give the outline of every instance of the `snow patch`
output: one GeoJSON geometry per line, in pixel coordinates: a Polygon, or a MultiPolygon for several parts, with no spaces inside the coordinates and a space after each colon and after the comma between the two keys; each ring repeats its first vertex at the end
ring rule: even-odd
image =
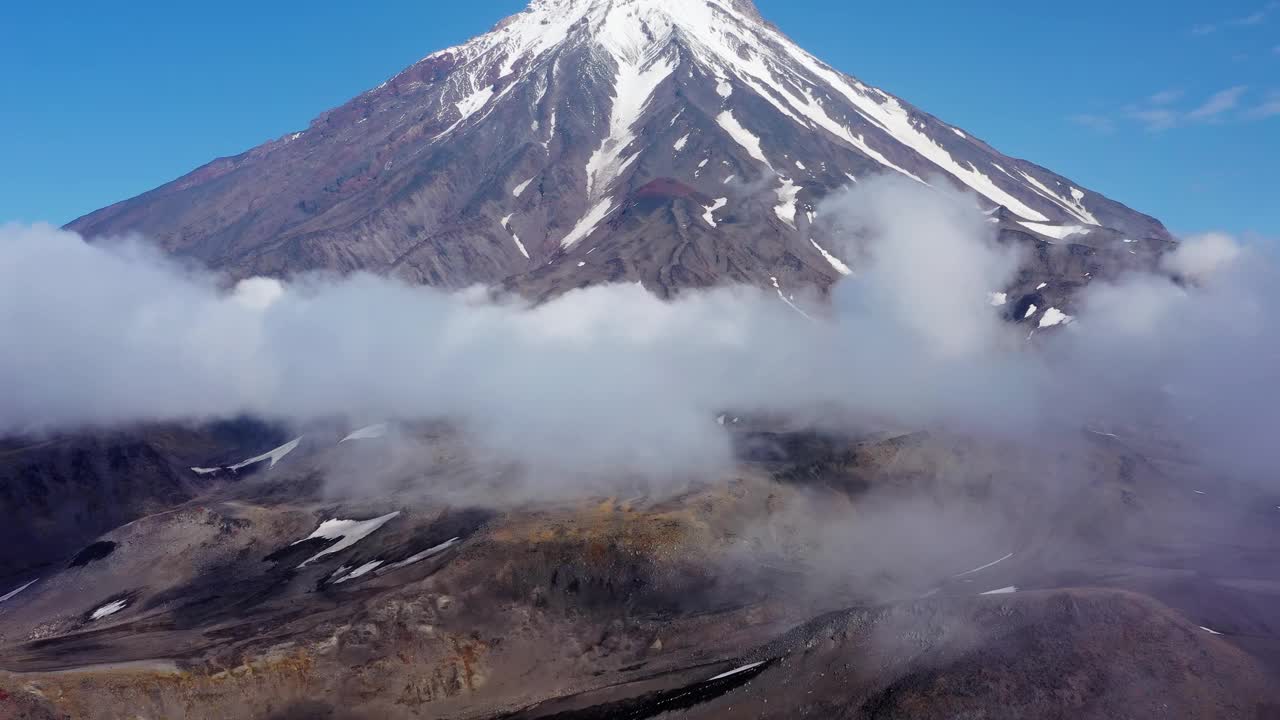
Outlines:
{"type": "Polygon", "coordinates": [[[1056,308],[1050,307],[1045,313],[1039,323],[1039,328],[1046,328],[1069,324],[1075,319],[1071,316],[1067,315],[1056,308]]]}
{"type": "Polygon", "coordinates": [[[714,217],[714,213],[726,206],[728,202],[728,198],[719,198],[714,201],[712,205],[707,207],[705,212],[703,215],[703,219],[712,227],[718,227],[714,217]]]}
{"type": "Polygon", "coordinates": [[[753,663],[734,669],[711,678],[707,682],[712,682],[724,679],[748,672],[764,665],[764,661],[753,663]]]}
{"type": "Polygon", "coordinates": [[[612,198],[606,197],[598,202],[561,241],[562,248],[570,248],[590,235],[596,228],[609,214],[613,208],[614,202],[612,198]]]}
{"type": "Polygon", "coordinates": [[[443,134],[448,134],[448,132],[460,125],[484,107],[493,96],[495,89],[493,85],[489,85],[474,92],[455,105],[461,117],[453,126],[443,134]]]}
{"type": "Polygon", "coordinates": [[[338,540],[338,542],[305,561],[297,567],[300,569],[326,556],[340,552],[354,545],[364,539],[401,514],[398,510],[390,514],[364,521],[337,519],[333,519],[323,522],[318,529],[305,539],[298,541],[294,545],[314,539],[338,540]]]}
{"type": "Polygon", "coordinates": [[[91,620],[96,621],[115,614],[125,609],[128,605],[127,600],[117,600],[100,607],[91,614],[91,620]]]}
{"type": "Polygon", "coordinates": [[[770,277],[772,284],[776,291],[779,298],[786,304],[807,320],[813,320],[813,318],[805,312],[793,302],[793,299],[784,294],[780,287],[780,283],[776,277],[770,277]]]}
{"type": "Polygon", "coordinates": [[[1014,553],[1011,553],[995,561],[968,571],[957,574],[952,578],[960,578],[980,572],[995,566],[1014,557],[1014,553]]]}
{"type": "Polygon", "coordinates": [[[382,560],[376,560],[364,564],[346,574],[334,581],[334,584],[341,584],[364,576],[372,572],[380,567],[384,564],[382,560]]]}
{"type": "Polygon", "coordinates": [[[513,215],[509,214],[502,219],[501,223],[511,236],[518,250],[526,259],[531,258],[526,248],[518,236],[510,227],[510,221],[513,215]]]}
{"type": "Polygon", "coordinates": [[[789,178],[781,178],[782,186],[775,191],[778,202],[774,208],[775,214],[789,226],[795,229],[796,205],[796,199],[802,188],[798,186],[789,178]]]}
{"type": "Polygon", "coordinates": [[[386,436],[389,430],[389,425],[384,423],[364,427],[353,432],[341,440],[339,444],[354,441],[382,438],[386,436]]]}
{"type": "Polygon", "coordinates": [[[513,196],[520,198],[525,191],[533,181],[536,178],[531,178],[516,186],[513,190],[513,196]]]}
{"type": "Polygon", "coordinates": [[[687,144],[690,134],[686,134],[676,142],[673,146],[674,150],[678,152],[682,151],[687,144]]]}
{"type": "Polygon", "coordinates": [[[404,560],[388,566],[385,571],[388,572],[396,570],[412,565],[440,554],[452,548],[461,542],[461,537],[455,537],[441,544],[418,553],[404,560]]]}
{"type": "Polygon", "coordinates": [[[244,461],[238,464],[226,468],[234,472],[249,466],[269,459],[270,463],[269,467],[273,468],[285,457],[295,450],[299,445],[303,437],[300,437],[290,442],[264,454],[244,461]]]}
{"type": "Polygon", "coordinates": [[[987,596],[1011,594],[1017,593],[1018,589],[1015,585],[1006,587],[981,593],[982,596],[987,596]]]}
{"type": "Polygon", "coordinates": [[[833,255],[820,245],[816,240],[811,238],[810,242],[837,272],[844,276],[852,275],[852,270],[843,262],[838,258],[833,255]]]}
{"type": "Polygon", "coordinates": [[[741,125],[732,112],[726,110],[717,116],[717,124],[726,131],[735,142],[746,150],[751,157],[771,168],[773,167],[764,154],[760,139],[741,125]]]}
{"type": "Polygon", "coordinates": [[[1060,240],[1065,240],[1073,236],[1083,234],[1089,232],[1090,228],[1078,225],[1058,225],[1042,223],[1022,221],[1018,221],[1021,225],[1042,235],[1060,240]]]}
{"type": "Polygon", "coordinates": [[[1019,169],[1019,174],[1034,191],[1060,207],[1076,219],[1084,223],[1097,226],[1101,224],[1094,215],[1085,208],[1081,202],[1085,196],[1083,192],[1075,188],[1071,189],[1072,198],[1069,200],[1051,189],[1041,181],[1028,173],[1019,169]]]}
{"type": "Polygon", "coordinates": [[[1024,315],[1024,319],[1030,318],[1037,312],[1038,308],[1035,304],[1031,304],[1024,315]]]}
{"type": "Polygon", "coordinates": [[[550,116],[548,134],[541,144],[545,150],[549,150],[550,143],[555,137],[557,129],[557,111],[553,109],[550,116]]]}

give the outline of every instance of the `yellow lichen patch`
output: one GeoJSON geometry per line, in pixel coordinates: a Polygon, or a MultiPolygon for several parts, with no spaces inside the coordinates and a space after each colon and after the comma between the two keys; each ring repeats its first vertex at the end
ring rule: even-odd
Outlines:
{"type": "Polygon", "coordinates": [[[490,535],[492,541],[528,547],[551,544],[583,546],[589,559],[598,559],[601,553],[622,553],[642,555],[664,554],[677,550],[688,553],[701,554],[730,539],[744,519],[769,514],[771,493],[786,492],[761,477],[746,477],[710,484],[686,494],[657,501],[644,497],[596,499],[568,507],[511,513],[495,526],[490,535]]]}
{"type": "Polygon", "coordinates": [[[226,670],[198,670],[192,671],[148,668],[143,664],[32,675],[28,683],[28,692],[42,696],[67,716],[87,719],[126,717],[200,717],[196,708],[206,708],[210,697],[234,697],[246,702],[263,702],[263,698],[305,697],[311,688],[314,664],[309,654],[300,651],[263,658],[226,670]]]}

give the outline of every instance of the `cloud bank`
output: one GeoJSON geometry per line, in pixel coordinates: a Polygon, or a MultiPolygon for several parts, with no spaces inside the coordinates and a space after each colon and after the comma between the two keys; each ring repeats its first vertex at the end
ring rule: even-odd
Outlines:
{"type": "Polygon", "coordinates": [[[1019,258],[1000,243],[971,197],[886,177],[835,194],[819,211],[846,242],[837,252],[857,270],[805,318],[770,292],[741,286],[691,293],[668,303],[632,285],[581,289],[539,306],[478,290],[451,294],[370,276],[301,278],[288,283],[258,278],[225,288],[217,276],[164,258],[140,241],[93,242],[47,226],[5,226],[0,234],[0,434],[250,414],[299,423],[337,416],[374,420],[443,419],[455,423],[485,452],[531,466],[585,472],[636,472],[669,475],[717,472],[731,460],[729,437],[714,421],[719,412],[779,415],[840,427],[948,428],[1011,435],[1059,432],[1101,418],[1118,423],[1165,404],[1242,432],[1256,423],[1280,420],[1270,403],[1276,377],[1275,295],[1258,291],[1260,264],[1242,262],[1239,247],[1221,235],[1192,241],[1167,261],[1173,278],[1148,276],[1086,290],[1075,325],[1036,344],[989,305],[988,294],[1012,284],[1019,258]]]}

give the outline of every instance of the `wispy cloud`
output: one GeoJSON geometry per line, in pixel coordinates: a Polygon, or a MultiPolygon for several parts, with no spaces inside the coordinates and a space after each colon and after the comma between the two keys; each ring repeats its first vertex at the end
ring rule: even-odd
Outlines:
{"type": "MultiPolygon", "coordinates": [[[[1242,116],[1235,111],[1240,109],[1248,92],[1248,86],[1238,85],[1216,92],[1197,105],[1179,106],[1186,95],[1181,89],[1170,89],[1158,92],[1112,113],[1079,114],[1070,116],[1069,120],[1074,124],[1104,133],[1114,132],[1124,123],[1136,125],[1149,132],[1161,132],[1189,125],[1217,123],[1242,116]]],[[[1269,117],[1274,105],[1269,102],[1246,113],[1245,117],[1269,117]]]]}
{"type": "Polygon", "coordinates": [[[1225,114],[1238,107],[1243,96],[1248,90],[1247,86],[1235,86],[1216,93],[1208,99],[1205,103],[1188,113],[1187,117],[1192,120],[1209,122],[1219,120],[1225,114]]]}
{"type": "Polygon", "coordinates": [[[1114,119],[1106,115],[1090,114],[1085,113],[1073,115],[1069,118],[1072,123],[1095,131],[1101,133],[1108,134],[1113,133],[1116,129],[1116,125],[1114,119]]]}
{"type": "Polygon", "coordinates": [[[1203,37],[1231,28],[1258,26],[1267,22],[1272,15],[1280,9],[1280,0],[1273,0],[1254,12],[1247,15],[1216,22],[1199,24],[1192,27],[1191,31],[1192,35],[1203,37]]]}
{"type": "Polygon", "coordinates": [[[1280,91],[1272,91],[1262,103],[1248,111],[1245,115],[1250,119],[1257,120],[1280,116],[1280,91]]]}
{"type": "Polygon", "coordinates": [[[1280,3],[1276,2],[1270,2],[1263,8],[1247,16],[1232,21],[1231,24],[1242,26],[1248,26],[1259,25],[1265,23],[1271,13],[1280,8],[1280,3]]]}
{"type": "Polygon", "coordinates": [[[1184,97],[1185,91],[1174,89],[1159,92],[1151,96],[1147,101],[1152,105],[1161,106],[1173,104],[1184,97]]]}
{"type": "Polygon", "coordinates": [[[1147,130],[1154,132],[1168,130],[1178,126],[1183,118],[1177,111],[1163,108],[1143,108],[1137,106],[1126,109],[1125,116],[1143,125],[1147,130]]]}

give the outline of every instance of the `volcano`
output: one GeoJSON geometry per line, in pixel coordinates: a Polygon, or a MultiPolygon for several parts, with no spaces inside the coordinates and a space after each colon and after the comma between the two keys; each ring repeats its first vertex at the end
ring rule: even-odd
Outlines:
{"type": "Polygon", "coordinates": [[[1169,241],[1160,222],[1030,162],[1005,156],[982,140],[814,58],[764,19],[749,0],[534,0],[527,8],[467,43],[433,53],[383,84],[316,118],[309,127],[230,158],[218,159],[156,190],[77,219],[68,227],[88,237],[141,233],[172,253],[236,277],[281,276],[307,271],[370,272],[435,286],[505,285],[538,297],[602,282],[640,282],[659,294],[726,283],[829,286],[852,269],[819,209],[824,196],[883,172],[971,191],[1003,231],[1044,244],[1078,238],[1126,251],[1169,241]]]}

